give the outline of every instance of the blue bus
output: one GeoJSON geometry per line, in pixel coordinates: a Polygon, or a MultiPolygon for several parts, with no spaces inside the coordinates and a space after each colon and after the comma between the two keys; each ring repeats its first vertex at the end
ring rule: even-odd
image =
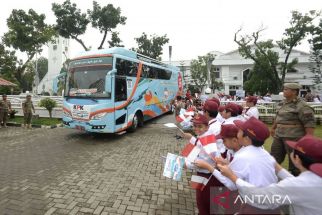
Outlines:
{"type": "Polygon", "coordinates": [[[163,114],[172,111],[171,101],[182,92],[182,75],[178,68],[158,61],[123,48],[112,48],[108,49],[84,52],[70,61],[66,79],[66,84],[64,92],[63,113],[63,121],[64,127],[81,130],[89,132],[104,133],[117,133],[125,130],[134,131],[138,126],[142,126],[145,121],[163,114]]]}

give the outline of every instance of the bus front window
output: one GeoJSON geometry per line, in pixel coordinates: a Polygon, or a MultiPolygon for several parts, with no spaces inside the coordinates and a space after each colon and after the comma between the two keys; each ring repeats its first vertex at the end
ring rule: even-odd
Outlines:
{"type": "Polygon", "coordinates": [[[110,66],[86,66],[82,67],[77,67],[71,68],[68,72],[66,88],[65,92],[65,96],[72,97],[92,97],[111,98],[111,94],[105,91],[105,82],[107,73],[113,68],[110,66]]]}

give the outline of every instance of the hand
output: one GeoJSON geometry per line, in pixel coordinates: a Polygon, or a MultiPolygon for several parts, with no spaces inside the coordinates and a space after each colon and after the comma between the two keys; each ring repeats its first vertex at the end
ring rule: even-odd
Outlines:
{"type": "Polygon", "coordinates": [[[236,182],[237,178],[237,177],[229,167],[228,165],[223,165],[219,164],[217,165],[220,170],[221,174],[232,180],[234,182],[236,182]]]}
{"type": "Polygon", "coordinates": [[[215,160],[214,161],[218,164],[224,165],[228,165],[230,163],[228,161],[220,156],[221,157],[215,157],[215,160]]]}
{"type": "Polygon", "coordinates": [[[191,139],[192,138],[192,134],[188,133],[183,133],[183,137],[186,139],[191,139]]]}
{"type": "Polygon", "coordinates": [[[275,128],[272,128],[270,132],[271,136],[274,137],[275,135],[275,128]]]}
{"type": "Polygon", "coordinates": [[[275,165],[275,170],[276,174],[284,168],[279,164],[276,162],[275,165]]]}
{"type": "Polygon", "coordinates": [[[198,167],[203,169],[207,169],[208,171],[212,173],[214,170],[214,166],[213,168],[210,164],[203,160],[195,160],[194,165],[198,167]]]}

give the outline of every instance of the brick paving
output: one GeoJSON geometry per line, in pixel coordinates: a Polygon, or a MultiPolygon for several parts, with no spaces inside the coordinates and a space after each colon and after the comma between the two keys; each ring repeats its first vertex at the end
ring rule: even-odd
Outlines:
{"type": "Polygon", "coordinates": [[[191,176],[191,172],[184,172],[182,181],[176,182],[162,176],[163,166],[161,156],[165,156],[169,152],[178,154],[185,142],[174,138],[175,130],[164,127],[163,123],[172,121],[174,117],[168,115],[149,122],[142,128],[138,129],[135,133],[129,133],[122,135],[99,134],[95,135],[63,128],[49,129],[36,129],[28,130],[18,127],[10,127],[6,129],[0,129],[0,214],[99,214],[103,215],[110,214],[131,214],[135,215],[148,214],[196,214],[195,192],[189,187],[188,182],[191,176]]]}

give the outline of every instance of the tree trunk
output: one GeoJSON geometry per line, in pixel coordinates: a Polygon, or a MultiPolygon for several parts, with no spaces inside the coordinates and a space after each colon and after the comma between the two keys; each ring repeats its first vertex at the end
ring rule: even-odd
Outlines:
{"type": "Polygon", "coordinates": [[[72,36],[71,37],[81,44],[85,51],[88,51],[88,48],[87,48],[82,40],[77,38],[78,37],[72,36]]]}
{"type": "Polygon", "coordinates": [[[52,110],[49,110],[49,115],[51,119],[52,117],[52,110]]]}
{"type": "Polygon", "coordinates": [[[104,35],[100,45],[98,48],[99,49],[103,49],[103,45],[106,39],[107,34],[107,30],[105,30],[104,33],[104,35]]]}

